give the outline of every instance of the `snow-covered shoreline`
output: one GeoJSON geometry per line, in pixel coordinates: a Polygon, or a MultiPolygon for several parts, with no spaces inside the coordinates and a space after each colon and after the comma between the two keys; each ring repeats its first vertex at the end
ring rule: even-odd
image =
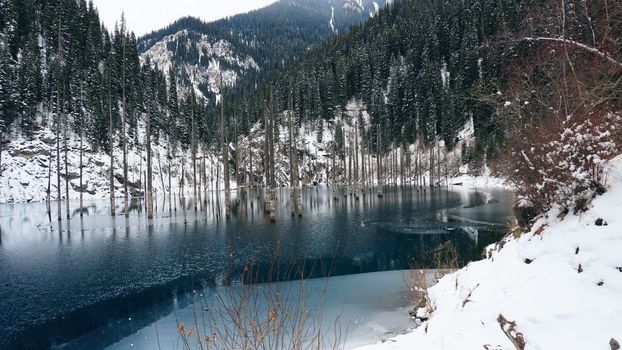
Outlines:
{"type": "MultiPolygon", "coordinates": [[[[44,128],[27,140],[22,137],[16,137],[3,147],[0,180],[0,204],[34,202],[44,202],[48,185],[48,175],[52,201],[57,198],[56,177],[56,138],[50,128],[44,128]]],[[[332,183],[331,175],[333,134],[329,128],[312,124],[301,124],[297,141],[299,150],[304,154],[299,165],[302,184],[307,185],[332,183]]],[[[83,145],[83,194],[85,199],[97,199],[108,198],[110,194],[110,156],[102,150],[94,150],[86,141],[83,145]]],[[[452,168],[451,174],[464,174],[449,178],[439,177],[440,185],[456,189],[459,185],[465,188],[499,187],[510,189],[502,179],[492,177],[489,171],[484,171],[484,175],[476,177],[468,175],[468,166],[459,167],[462,156],[460,146],[445,154],[444,144],[441,140],[435,145],[443,150],[443,161],[452,168]]],[[[143,186],[146,171],[145,124],[142,119],[138,125],[137,142],[130,142],[128,149],[128,175],[131,191],[140,193],[143,186]]],[[[172,193],[192,194],[193,176],[190,151],[181,151],[178,147],[173,156],[173,161],[170,166],[172,193]]],[[[252,171],[257,180],[263,177],[262,155],[266,133],[257,122],[248,135],[239,138],[240,160],[242,167],[249,166],[246,150],[251,143],[253,156],[252,171]]],[[[153,185],[155,196],[168,192],[169,152],[166,142],[154,142],[152,147],[153,185]]],[[[78,136],[71,134],[67,142],[68,155],[69,199],[78,199],[80,195],[79,168],[80,141],[78,136]]],[[[367,128],[371,128],[370,117],[361,101],[352,100],[347,106],[345,114],[334,120],[343,124],[344,135],[351,135],[343,142],[353,142],[352,134],[356,131],[360,114],[367,128]]],[[[276,145],[276,181],[279,186],[289,186],[289,159],[287,155],[288,135],[287,125],[280,126],[279,139],[276,145]]],[[[217,180],[224,188],[222,172],[217,168],[222,166],[221,155],[200,148],[198,158],[205,156],[204,162],[208,189],[215,189],[217,180]]],[[[121,148],[116,147],[114,151],[115,163],[115,195],[123,198],[123,169],[121,148]]],[[[423,167],[429,163],[426,147],[417,143],[404,148],[398,148],[399,160],[407,149],[413,159],[416,153],[423,167]]],[[[474,141],[473,121],[468,121],[457,137],[470,146],[474,141]]],[[[65,170],[63,145],[61,145],[61,198],[65,199],[65,170]]],[[[392,179],[400,183],[413,183],[414,177],[404,182],[398,173],[388,177],[387,171],[385,183],[392,179]]],[[[420,175],[423,182],[429,181],[429,173],[424,169],[420,175]]],[[[346,162],[338,161],[334,165],[340,169],[346,168],[346,162]]],[[[368,156],[374,167],[377,159],[373,154],[368,156]]],[[[236,189],[235,177],[231,177],[231,189],[236,189]]],[[[234,146],[232,142],[230,158],[234,161],[234,146]]],[[[412,168],[410,176],[415,176],[412,168]]]]}
{"type": "Polygon", "coordinates": [[[457,272],[447,276],[429,290],[429,297],[434,309],[429,320],[411,333],[397,337],[383,343],[366,346],[361,349],[478,349],[513,350],[518,349],[503,331],[498,320],[502,316],[516,325],[514,335],[519,332],[525,340],[525,349],[613,349],[622,339],[622,247],[622,219],[619,214],[622,207],[622,155],[610,162],[609,191],[595,200],[587,212],[578,215],[568,214],[564,218],[556,208],[537,221],[529,232],[517,238],[510,236],[499,244],[489,248],[488,259],[472,263],[457,272]]]}

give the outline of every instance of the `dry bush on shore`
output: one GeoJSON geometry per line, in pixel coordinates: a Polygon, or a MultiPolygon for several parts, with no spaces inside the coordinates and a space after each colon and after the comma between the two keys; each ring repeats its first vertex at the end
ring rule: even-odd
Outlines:
{"type": "Polygon", "coordinates": [[[294,264],[281,265],[276,258],[267,272],[253,265],[247,265],[239,279],[239,285],[212,288],[214,302],[210,303],[204,298],[193,301],[194,321],[190,328],[180,322],[178,326],[179,341],[184,349],[253,350],[291,350],[314,349],[338,349],[343,341],[339,315],[329,324],[323,324],[321,301],[326,292],[326,279],[320,288],[317,283],[311,286],[308,282],[303,269],[297,270],[294,264]],[[297,276],[294,280],[280,283],[261,283],[267,281],[280,281],[285,275],[291,278],[297,276]]]}
{"type": "Polygon", "coordinates": [[[429,257],[433,265],[433,269],[412,268],[405,281],[409,289],[411,299],[416,307],[410,313],[411,319],[412,317],[418,325],[426,321],[435,308],[434,304],[430,298],[428,292],[428,288],[436,284],[442,278],[446,275],[457,271],[459,267],[458,253],[454,244],[450,240],[440,245],[428,252],[429,257]]]}
{"type": "Polygon", "coordinates": [[[500,155],[493,166],[512,181],[518,190],[517,215],[519,224],[526,227],[537,216],[557,205],[565,212],[584,210],[593,197],[606,189],[606,175],[605,162],[620,153],[622,137],[622,62],[622,2],[586,2],[546,0],[538,7],[534,7],[529,15],[530,24],[506,50],[514,53],[512,64],[507,64],[504,73],[504,84],[493,93],[482,94],[482,100],[494,107],[506,136],[506,152],[500,155]]]}

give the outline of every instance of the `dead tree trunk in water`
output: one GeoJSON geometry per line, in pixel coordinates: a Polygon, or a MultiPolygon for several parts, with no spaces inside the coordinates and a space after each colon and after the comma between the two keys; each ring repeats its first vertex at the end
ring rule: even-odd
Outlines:
{"type": "Polygon", "coordinates": [[[51,217],[51,202],[50,204],[51,198],[51,178],[52,158],[52,152],[48,150],[48,182],[46,192],[46,203],[48,216],[51,217]]]}
{"type": "MultiPolygon", "coordinates": [[[[58,220],[61,221],[62,219],[62,207],[61,202],[62,198],[61,187],[60,174],[61,170],[60,161],[60,132],[62,116],[61,97],[61,92],[60,92],[62,83],[59,77],[57,89],[57,112],[56,135],[56,155],[57,185],[57,200],[58,220]]],[[[59,8],[59,17],[58,48],[58,60],[62,65],[62,4],[59,8]]]]}
{"type": "Polygon", "coordinates": [[[381,161],[382,154],[382,143],[381,130],[380,125],[377,125],[377,166],[378,187],[377,196],[381,199],[384,195],[383,191],[384,183],[382,176],[383,176],[381,168],[383,167],[381,166],[382,160],[381,161]]]}
{"type": "Polygon", "coordinates": [[[276,199],[275,188],[276,182],[274,160],[275,153],[274,148],[274,134],[273,101],[272,87],[270,87],[270,94],[268,103],[265,107],[264,111],[265,137],[265,154],[264,158],[265,168],[265,180],[267,195],[267,199],[264,205],[264,210],[268,215],[271,222],[276,222],[276,199]]]}
{"type": "Polygon", "coordinates": [[[108,89],[109,118],[109,136],[110,158],[110,196],[111,216],[115,216],[115,197],[114,174],[114,130],[112,109],[111,78],[112,72],[109,64],[108,89]]]}
{"type": "Polygon", "coordinates": [[[223,90],[222,73],[220,76],[221,118],[221,124],[223,152],[223,174],[225,190],[225,209],[226,219],[229,220],[231,216],[231,198],[229,178],[229,161],[227,139],[227,129],[225,125],[224,112],[224,95],[223,90]]]}
{"type": "Polygon", "coordinates": [[[163,175],[163,168],[161,162],[161,155],[159,151],[157,157],[158,161],[158,165],[159,173],[162,187],[163,197],[164,195],[163,199],[165,202],[165,194],[166,188],[163,175]]]}
{"type": "Polygon", "coordinates": [[[208,148],[206,144],[203,144],[203,152],[202,150],[203,155],[202,159],[203,185],[203,190],[204,194],[203,199],[203,203],[205,204],[207,203],[208,191],[208,183],[207,178],[208,180],[207,171],[207,152],[208,148]]]}
{"type": "Polygon", "coordinates": [[[151,114],[148,110],[147,115],[146,131],[147,171],[147,180],[146,178],[147,192],[146,196],[147,204],[147,215],[149,219],[152,219],[154,214],[153,211],[153,191],[152,180],[153,176],[152,163],[151,135],[151,114]]]}
{"type": "MultiPolygon", "coordinates": [[[[79,184],[80,190],[79,197],[80,217],[83,217],[83,208],[84,210],[83,201],[83,190],[84,192],[83,185],[83,149],[84,127],[84,110],[80,110],[80,142],[79,165],[79,184]]],[[[83,85],[81,85],[81,96],[83,96],[83,85]]]]}
{"type": "Polygon", "coordinates": [[[437,144],[437,173],[436,171],[437,183],[440,188],[442,174],[441,167],[441,161],[440,142],[440,137],[439,140],[437,144]]]}
{"type": "Polygon", "coordinates": [[[293,99],[290,89],[288,110],[289,118],[289,130],[290,148],[289,152],[290,164],[290,182],[293,208],[292,212],[292,216],[302,216],[302,202],[299,185],[298,162],[298,155],[296,135],[296,127],[293,119],[294,115],[293,99]]]}
{"type": "Polygon", "coordinates": [[[434,147],[434,143],[432,142],[429,147],[430,147],[429,152],[430,153],[429,158],[429,181],[430,187],[434,187],[434,166],[435,160],[434,147]]]}
{"type": "Polygon", "coordinates": [[[173,207],[173,201],[172,180],[172,168],[171,164],[173,157],[173,153],[172,146],[171,137],[169,134],[168,139],[168,148],[167,152],[168,154],[167,158],[168,166],[168,186],[169,208],[169,212],[172,211],[173,207]]]}
{"type": "Polygon", "coordinates": [[[237,192],[236,201],[236,205],[239,206],[241,199],[241,189],[240,185],[241,181],[240,174],[241,167],[240,158],[239,145],[238,124],[235,116],[235,114],[233,118],[234,122],[234,147],[235,151],[234,155],[235,163],[234,176],[236,183],[236,194],[237,192]]]}
{"type": "MultiPolygon", "coordinates": [[[[66,217],[69,221],[71,217],[70,214],[69,189],[69,182],[68,159],[68,116],[64,113],[63,126],[63,142],[64,152],[65,174],[65,190],[66,194],[65,198],[66,210],[66,217]]],[[[63,88],[63,94],[65,93],[63,88]]]]}
{"type": "MultiPolygon", "coordinates": [[[[361,151],[361,168],[362,184],[361,191],[365,196],[365,190],[367,186],[366,166],[365,151],[365,146],[364,135],[361,135],[361,143],[360,147],[361,151]]],[[[357,129],[358,133],[359,129],[357,129]]],[[[363,127],[364,129],[364,126],[360,126],[363,127]]]]}
{"type": "Polygon", "coordinates": [[[194,116],[194,94],[191,102],[193,105],[191,111],[191,151],[192,155],[193,177],[193,199],[194,209],[195,213],[198,209],[197,204],[198,197],[197,186],[197,168],[196,163],[197,149],[196,136],[194,116]]]}
{"type": "MultiPolygon", "coordinates": [[[[2,189],[2,180],[1,182],[3,172],[2,171],[2,160],[3,140],[3,131],[0,127],[0,192],[2,189]]],[[[49,207],[49,184],[48,186],[48,193],[47,197],[48,209],[49,207]]],[[[49,181],[49,176],[48,178],[48,183],[49,181]]]]}
{"type": "Polygon", "coordinates": [[[124,213],[125,217],[129,217],[129,201],[128,178],[127,148],[126,123],[126,96],[125,85],[126,81],[125,62],[126,58],[125,25],[123,17],[122,19],[123,23],[122,24],[123,33],[122,34],[122,81],[122,115],[121,113],[122,133],[121,137],[122,141],[123,161],[124,187],[124,213]]]}
{"type": "Polygon", "coordinates": [[[332,179],[332,186],[333,198],[335,201],[338,200],[337,192],[336,173],[336,141],[335,126],[333,123],[332,130],[332,169],[331,173],[332,179]]]}

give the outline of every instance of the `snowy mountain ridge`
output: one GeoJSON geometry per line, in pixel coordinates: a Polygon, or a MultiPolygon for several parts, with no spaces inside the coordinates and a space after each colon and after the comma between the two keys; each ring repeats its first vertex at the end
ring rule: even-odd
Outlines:
{"type": "Polygon", "coordinates": [[[227,87],[242,85],[241,90],[252,90],[263,82],[272,73],[281,69],[294,59],[328,36],[344,32],[353,25],[363,22],[377,14],[387,1],[383,0],[281,0],[261,9],[212,22],[207,23],[193,17],[181,18],[167,27],[146,35],[138,40],[137,44],[142,63],[148,59],[161,70],[168,74],[170,68],[174,68],[178,81],[178,90],[182,93],[187,93],[192,88],[198,96],[208,99],[218,92],[219,76],[223,75],[223,84],[227,87]]]}
{"type": "Polygon", "coordinates": [[[141,63],[149,62],[168,76],[169,70],[177,69],[176,73],[184,84],[179,84],[179,89],[182,94],[188,92],[191,87],[198,96],[205,98],[208,92],[215,93],[219,92],[220,78],[222,76],[224,86],[234,86],[240,74],[250,70],[259,71],[260,67],[251,56],[236,53],[231,43],[223,39],[214,39],[207,35],[185,29],[174,34],[165,37],[156,43],[149,49],[140,55],[141,63]],[[178,63],[175,58],[183,48],[185,52],[193,54],[190,62],[178,63]]]}

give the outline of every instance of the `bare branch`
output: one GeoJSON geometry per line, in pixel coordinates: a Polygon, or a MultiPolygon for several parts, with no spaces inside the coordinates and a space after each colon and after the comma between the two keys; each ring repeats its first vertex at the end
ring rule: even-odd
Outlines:
{"type": "Polygon", "coordinates": [[[616,66],[622,69],[622,62],[619,61],[610,56],[607,52],[603,52],[596,48],[573,40],[563,38],[545,37],[526,37],[517,41],[543,42],[548,42],[564,44],[572,46],[578,48],[596,55],[616,66]]]}

